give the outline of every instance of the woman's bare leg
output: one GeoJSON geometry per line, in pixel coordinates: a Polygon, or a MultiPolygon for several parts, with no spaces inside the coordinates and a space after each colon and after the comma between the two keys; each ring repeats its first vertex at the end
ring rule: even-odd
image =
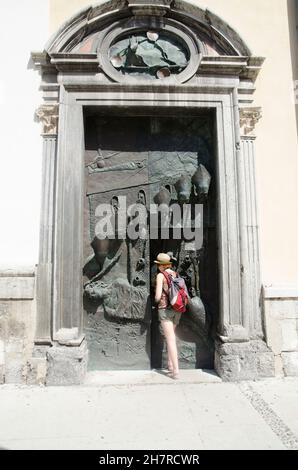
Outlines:
{"type": "Polygon", "coordinates": [[[162,320],[161,322],[164,334],[166,339],[168,355],[168,363],[169,367],[171,364],[171,369],[174,375],[178,375],[179,372],[178,357],[175,332],[174,326],[172,322],[167,320],[162,320]]]}
{"type": "MultiPolygon", "coordinates": [[[[169,353],[168,355],[168,370],[171,372],[173,372],[173,365],[171,360],[169,356],[169,353]]],[[[178,325],[174,324],[174,333],[175,331],[177,326],[178,325]]]]}

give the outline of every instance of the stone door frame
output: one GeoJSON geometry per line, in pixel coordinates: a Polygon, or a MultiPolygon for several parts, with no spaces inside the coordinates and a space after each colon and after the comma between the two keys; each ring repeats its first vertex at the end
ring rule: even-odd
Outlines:
{"type": "MultiPolygon", "coordinates": [[[[265,344],[259,302],[260,293],[257,214],[255,188],[253,127],[261,115],[259,109],[247,107],[247,96],[253,92],[252,84],[242,83],[239,74],[245,67],[249,68],[249,59],[240,56],[229,58],[231,63],[227,72],[227,59],[205,58],[205,72],[209,69],[209,76],[196,75],[189,83],[175,85],[145,84],[119,84],[94,76],[94,66],[81,60],[79,68],[74,68],[72,54],[52,54],[50,63],[47,55],[35,54],[34,60],[43,70],[44,76],[52,77],[54,68],[57,79],[44,86],[45,103],[39,110],[39,116],[44,124],[43,202],[42,209],[40,258],[37,277],[37,326],[35,343],[37,354],[46,354],[49,366],[47,383],[81,383],[86,372],[87,352],[83,331],[82,281],[83,249],[84,146],[83,108],[94,106],[107,110],[114,108],[137,108],[145,112],[156,106],[172,116],[171,109],[185,108],[197,114],[204,109],[214,109],[216,122],[216,176],[218,201],[217,214],[220,312],[217,330],[215,368],[225,380],[245,379],[265,375],[273,375],[273,356],[265,344]]],[[[262,61],[255,58],[255,68],[259,68],[262,61]]]]}

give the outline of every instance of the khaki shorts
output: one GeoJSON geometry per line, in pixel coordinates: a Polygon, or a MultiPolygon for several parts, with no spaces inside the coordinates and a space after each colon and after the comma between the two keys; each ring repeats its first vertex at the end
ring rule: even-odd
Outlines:
{"type": "Polygon", "coordinates": [[[174,325],[178,326],[181,317],[181,313],[174,310],[175,309],[169,308],[165,308],[167,309],[158,309],[158,316],[160,321],[165,320],[172,321],[174,325]]]}

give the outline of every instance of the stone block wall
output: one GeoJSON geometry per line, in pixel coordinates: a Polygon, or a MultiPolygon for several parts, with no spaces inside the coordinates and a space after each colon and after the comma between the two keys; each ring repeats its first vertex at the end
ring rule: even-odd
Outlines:
{"type": "MultiPolygon", "coordinates": [[[[28,269],[0,269],[0,384],[6,383],[27,384],[42,384],[46,383],[47,365],[47,348],[34,348],[34,340],[36,320],[35,282],[36,274],[36,266],[28,269]]],[[[298,286],[263,287],[263,300],[264,322],[267,346],[273,351],[275,360],[275,376],[298,376],[298,286]]],[[[246,364],[244,369],[248,369],[246,364]]]]}
{"type": "Polygon", "coordinates": [[[298,376],[298,286],[271,286],[263,288],[263,295],[264,317],[267,343],[274,353],[275,357],[275,375],[298,376]]]}
{"type": "Polygon", "coordinates": [[[30,359],[32,355],[34,339],[35,329],[36,309],[35,304],[35,267],[26,269],[0,269],[0,383],[12,383],[23,384],[27,383],[27,379],[30,359]]]}

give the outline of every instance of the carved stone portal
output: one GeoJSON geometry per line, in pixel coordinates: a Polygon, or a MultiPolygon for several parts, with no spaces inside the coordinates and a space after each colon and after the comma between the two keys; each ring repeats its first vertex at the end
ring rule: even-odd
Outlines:
{"type": "MultiPolygon", "coordinates": [[[[170,252],[175,260],[176,268],[185,279],[192,297],[191,306],[179,325],[178,332],[181,367],[189,368],[202,367],[213,368],[213,344],[211,337],[217,315],[217,263],[215,257],[215,189],[211,179],[214,174],[212,124],[212,116],[206,114],[199,117],[117,117],[99,116],[87,111],[85,118],[86,150],[85,157],[85,176],[86,188],[84,233],[84,289],[85,331],[88,343],[90,369],[140,369],[159,368],[164,365],[165,346],[157,320],[157,313],[151,301],[156,273],[153,261],[159,252],[170,252]],[[185,204],[204,203],[204,246],[198,251],[193,243],[172,239],[150,239],[149,203],[185,204]],[[123,211],[122,200],[125,195],[127,206],[137,202],[145,208],[144,236],[132,241],[116,227],[116,239],[97,239],[96,234],[96,225],[99,219],[98,205],[106,203],[112,212],[123,211]]],[[[122,215],[128,224],[130,216],[125,211],[122,215]]]]}

